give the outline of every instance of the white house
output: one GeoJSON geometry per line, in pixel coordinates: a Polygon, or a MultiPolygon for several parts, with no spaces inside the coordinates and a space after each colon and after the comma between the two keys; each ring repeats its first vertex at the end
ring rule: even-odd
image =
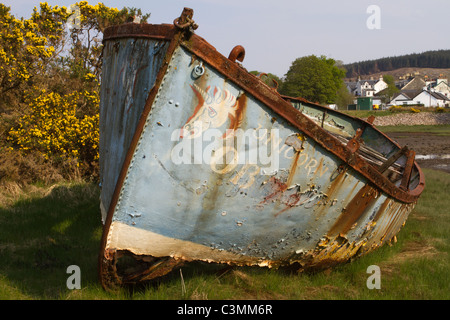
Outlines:
{"type": "Polygon", "coordinates": [[[384,82],[382,75],[378,80],[360,80],[360,79],[357,81],[354,93],[355,95],[365,97],[370,97],[375,95],[379,92],[383,90],[389,86],[384,82]]]}
{"type": "Polygon", "coordinates": [[[373,96],[373,84],[369,83],[374,81],[372,80],[358,80],[356,84],[355,91],[355,95],[358,96],[364,96],[362,97],[369,96],[373,96]]]}
{"type": "Polygon", "coordinates": [[[436,92],[431,92],[424,90],[423,91],[416,95],[413,100],[420,104],[422,104],[426,107],[444,107],[450,105],[450,99],[448,98],[444,95],[440,93],[436,92]]]}
{"type": "Polygon", "coordinates": [[[435,84],[432,87],[434,91],[439,93],[443,95],[448,98],[450,98],[450,87],[448,84],[448,83],[447,79],[440,78],[438,79],[437,79],[435,84]]]}
{"type": "Polygon", "coordinates": [[[395,96],[390,102],[389,104],[392,105],[413,105],[417,104],[411,97],[411,96],[404,92],[401,92],[395,96]]]}
{"type": "Polygon", "coordinates": [[[375,82],[374,86],[373,84],[374,93],[376,94],[385,89],[388,87],[387,83],[384,81],[382,76],[380,76],[379,80],[375,82]]]}
{"type": "Polygon", "coordinates": [[[450,105],[450,98],[448,98],[444,95],[440,93],[431,91],[431,92],[426,90],[422,90],[414,93],[413,91],[407,92],[401,92],[394,97],[390,102],[389,105],[422,105],[425,107],[444,107],[450,105]]]}

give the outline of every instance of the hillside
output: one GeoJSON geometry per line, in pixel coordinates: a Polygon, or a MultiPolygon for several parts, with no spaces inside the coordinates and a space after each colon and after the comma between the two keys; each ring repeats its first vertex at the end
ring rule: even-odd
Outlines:
{"type": "Polygon", "coordinates": [[[362,61],[344,65],[344,66],[347,71],[346,78],[353,78],[359,76],[363,76],[381,74],[389,74],[386,72],[402,69],[409,69],[413,72],[417,70],[425,68],[428,69],[450,69],[450,50],[437,50],[433,51],[428,51],[421,53],[416,53],[405,55],[392,57],[388,57],[372,60],[362,61]]]}

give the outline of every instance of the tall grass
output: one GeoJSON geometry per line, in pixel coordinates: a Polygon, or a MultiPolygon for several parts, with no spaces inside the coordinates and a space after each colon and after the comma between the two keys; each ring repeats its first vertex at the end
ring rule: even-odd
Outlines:
{"type": "Polygon", "coordinates": [[[179,270],[153,282],[131,288],[125,288],[113,293],[104,291],[97,280],[97,260],[102,228],[99,209],[99,191],[97,185],[86,183],[60,184],[52,187],[36,185],[32,191],[23,192],[12,201],[0,206],[0,299],[108,299],[135,300],[150,299],[164,300],[179,299],[259,299],[289,300],[306,299],[450,299],[449,261],[450,199],[447,195],[450,188],[450,174],[424,169],[427,181],[426,188],[416,207],[398,236],[398,242],[392,246],[387,246],[347,264],[317,273],[298,273],[291,270],[275,270],[256,267],[230,268],[226,266],[194,262],[182,267],[182,277],[179,270]],[[81,270],[81,289],[69,290],[65,284],[69,275],[66,271],[69,265],[78,265],[81,270]],[[371,265],[379,265],[381,272],[381,289],[367,289],[366,282],[368,277],[367,268],[371,265]]]}
{"type": "Polygon", "coordinates": [[[49,188],[35,186],[33,194],[23,194],[11,205],[0,207],[0,264],[1,286],[6,290],[0,290],[0,298],[52,299],[69,295],[66,285],[67,267],[71,265],[77,265],[81,268],[84,284],[91,283],[96,283],[96,267],[95,263],[101,234],[98,211],[98,191],[95,185],[81,183],[77,184],[62,184],[49,188]],[[15,294],[20,291],[20,295],[15,294]]]}

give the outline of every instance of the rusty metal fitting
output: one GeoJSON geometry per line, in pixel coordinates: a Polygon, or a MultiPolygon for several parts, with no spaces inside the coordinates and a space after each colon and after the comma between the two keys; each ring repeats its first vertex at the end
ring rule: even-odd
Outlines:
{"type": "Polygon", "coordinates": [[[173,23],[177,28],[182,29],[190,28],[192,32],[192,30],[196,30],[199,26],[192,20],[193,14],[193,10],[189,8],[184,8],[184,9],[180,17],[176,18],[173,22],[173,23]]]}
{"type": "Polygon", "coordinates": [[[236,45],[231,51],[228,57],[228,59],[234,62],[237,60],[241,62],[243,62],[243,61],[245,57],[245,50],[243,46],[239,45],[236,45]]]}

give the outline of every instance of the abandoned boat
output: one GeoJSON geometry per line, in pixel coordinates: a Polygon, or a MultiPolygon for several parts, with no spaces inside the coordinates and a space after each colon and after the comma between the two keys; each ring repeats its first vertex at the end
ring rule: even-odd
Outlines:
{"type": "Polygon", "coordinates": [[[278,267],[294,265],[302,269],[327,267],[361,256],[393,240],[414,207],[425,186],[424,177],[415,160],[414,151],[400,146],[374,127],[372,118],[361,120],[303,99],[282,96],[259,77],[248,73],[241,64],[245,55],[244,47],[236,46],[226,58],[193,31],[198,27],[193,20],[193,10],[186,8],[172,24],[159,25],[130,23],[108,28],[104,33],[104,40],[100,111],[100,149],[101,207],[104,228],[99,258],[99,276],[105,288],[157,278],[191,260],[238,266],[255,266],[278,267]]]}

